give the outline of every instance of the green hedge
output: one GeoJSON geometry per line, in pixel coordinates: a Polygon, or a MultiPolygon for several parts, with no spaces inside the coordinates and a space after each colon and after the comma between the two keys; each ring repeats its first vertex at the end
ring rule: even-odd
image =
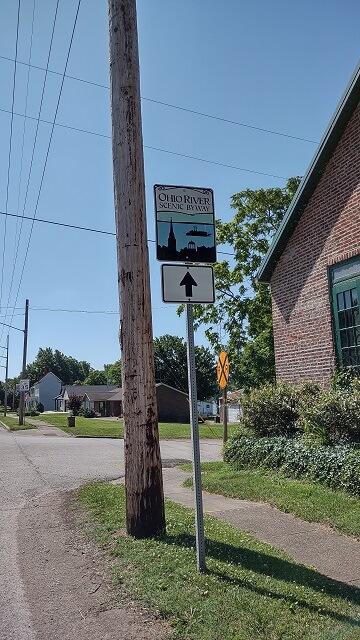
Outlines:
{"type": "Polygon", "coordinates": [[[360,496],[360,448],[348,445],[335,445],[331,446],[319,445],[314,446],[308,439],[301,437],[288,438],[283,436],[266,438],[253,437],[244,435],[238,435],[229,440],[224,447],[224,460],[236,469],[257,468],[273,469],[280,470],[286,475],[297,478],[307,478],[325,485],[333,489],[344,490],[356,496],[360,496]]]}
{"type": "Polygon", "coordinates": [[[328,390],[320,389],[316,384],[309,382],[298,385],[282,382],[275,385],[267,384],[259,388],[254,389],[243,398],[243,405],[242,428],[261,437],[271,435],[293,435],[297,433],[305,433],[315,435],[319,442],[324,444],[340,442],[346,440],[360,442],[360,380],[356,378],[349,381],[346,388],[337,384],[328,390]]]}

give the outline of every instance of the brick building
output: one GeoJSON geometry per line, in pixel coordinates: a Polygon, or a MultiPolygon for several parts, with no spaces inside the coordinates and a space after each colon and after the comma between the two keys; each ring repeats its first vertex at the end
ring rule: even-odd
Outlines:
{"type": "Polygon", "coordinates": [[[272,299],[276,372],[277,378],[291,381],[312,380],[327,386],[336,368],[351,368],[360,373],[360,321],[359,308],[360,286],[360,64],[355,71],[293,200],[277,232],[258,274],[260,282],[270,283],[272,299]]]}

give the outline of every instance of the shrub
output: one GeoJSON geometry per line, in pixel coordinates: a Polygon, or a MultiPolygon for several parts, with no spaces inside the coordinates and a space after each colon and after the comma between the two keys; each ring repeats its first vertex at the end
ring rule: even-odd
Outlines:
{"type": "Polygon", "coordinates": [[[297,391],[295,386],[285,382],[281,382],[276,385],[270,384],[266,384],[259,388],[254,389],[246,396],[244,396],[242,408],[243,412],[242,424],[245,429],[252,431],[260,436],[268,435],[291,434],[295,432],[296,428],[296,422],[299,416],[298,407],[297,391]]]}
{"type": "Polygon", "coordinates": [[[342,369],[336,371],[332,378],[331,383],[331,389],[341,389],[349,391],[350,389],[355,390],[359,390],[360,386],[360,379],[358,375],[351,369],[342,369]]]}
{"type": "Polygon", "coordinates": [[[70,396],[69,400],[68,401],[68,407],[72,413],[73,416],[77,416],[79,413],[80,408],[82,404],[82,397],[74,394],[75,395],[70,396]]]}
{"type": "Polygon", "coordinates": [[[86,408],[83,405],[79,408],[78,415],[87,418],[92,418],[96,417],[96,414],[94,410],[86,408]]]}
{"type": "Polygon", "coordinates": [[[39,413],[43,413],[44,411],[44,407],[43,403],[39,402],[37,405],[37,410],[39,413]]]}
{"type": "Polygon", "coordinates": [[[269,435],[293,435],[297,432],[303,432],[310,435],[321,444],[338,443],[342,441],[360,442],[360,379],[356,377],[348,377],[344,375],[328,390],[320,389],[317,385],[311,382],[306,382],[296,385],[284,382],[280,382],[276,385],[267,384],[250,392],[243,400],[243,415],[241,423],[243,431],[257,434],[262,437],[269,435]],[[344,379],[348,381],[346,386],[344,379]]]}
{"type": "Polygon", "coordinates": [[[316,397],[315,401],[302,404],[300,415],[297,426],[306,433],[313,434],[318,437],[323,444],[330,443],[337,443],[343,441],[350,440],[355,442],[360,440],[360,386],[358,390],[355,383],[347,389],[339,388],[332,388],[328,390],[324,390],[316,397]]]}
{"type": "Polygon", "coordinates": [[[308,478],[325,485],[333,489],[344,490],[354,495],[360,496],[360,448],[348,445],[324,446],[315,446],[304,437],[287,438],[283,436],[267,438],[261,438],[239,435],[230,439],[224,448],[224,460],[236,469],[256,468],[275,469],[281,470],[285,475],[297,478],[308,478]]]}
{"type": "Polygon", "coordinates": [[[84,409],[83,416],[86,418],[94,418],[96,415],[94,410],[88,409],[84,409]]]}

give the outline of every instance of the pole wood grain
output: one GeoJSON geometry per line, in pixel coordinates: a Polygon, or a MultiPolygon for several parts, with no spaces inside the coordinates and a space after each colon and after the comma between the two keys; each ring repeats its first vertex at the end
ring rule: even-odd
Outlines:
{"type": "Polygon", "coordinates": [[[120,310],[120,343],[122,354],[123,402],[125,433],[125,467],[127,532],[135,537],[149,537],[165,529],[164,504],[154,371],[153,341],[148,250],[146,224],[145,194],[137,28],[136,0],[109,0],[110,84],[111,90],[112,140],[114,188],[120,310]]]}

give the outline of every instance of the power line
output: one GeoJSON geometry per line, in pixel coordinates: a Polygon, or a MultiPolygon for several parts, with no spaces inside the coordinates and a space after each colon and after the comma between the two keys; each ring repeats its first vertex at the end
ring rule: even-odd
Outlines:
{"type": "MultiPolygon", "coordinates": [[[[223,117],[196,110],[147,97],[141,96],[142,100],[150,102],[192,114],[241,127],[247,128],[269,134],[288,138],[313,144],[319,144],[316,141],[309,139],[257,126],[246,123],[228,119],[223,117]]],[[[65,77],[76,81],[109,90],[109,86],[98,83],[81,78],[69,75],[66,75],[65,77]]],[[[29,65],[33,68],[40,70],[45,70],[41,66],[29,65]]],[[[49,73],[57,75],[63,75],[60,73],[49,69],[49,73]]],[[[4,56],[0,56],[1,59],[12,61],[11,58],[4,56]]],[[[27,65],[24,61],[18,64],[27,65]]]]}
{"type": "MultiPolygon", "coordinates": [[[[17,60],[20,14],[20,0],[18,0],[17,22],[16,33],[15,53],[14,68],[13,78],[12,99],[11,114],[10,131],[9,146],[8,163],[7,176],[6,199],[6,203],[5,208],[7,213],[9,196],[10,174],[11,162],[12,148],[13,126],[14,113],[15,93],[16,80],[17,60]]],[[[0,289],[0,306],[2,303],[3,283],[4,277],[5,257],[7,226],[7,216],[5,216],[2,258],[1,278],[0,289]]]]}
{"type": "MultiPolygon", "coordinates": [[[[21,217],[25,220],[29,220],[33,222],[45,223],[48,224],[70,228],[85,231],[114,236],[117,235],[113,232],[91,228],[59,222],[57,221],[48,220],[40,218],[35,218],[32,216],[22,216],[15,214],[7,213],[8,217],[19,218],[21,217]]],[[[0,211],[0,215],[5,215],[6,212],[0,211]]]]}
{"type": "Polygon", "coordinates": [[[169,103],[164,102],[154,99],[146,97],[142,97],[142,100],[144,100],[157,104],[186,112],[200,116],[230,124],[249,129],[255,130],[261,132],[288,138],[296,140],[310,143],[314,144],[318,144],[317,142],[312,140],[301,137],[256,126],[241,122],[228,119],[203,112],[201,112],[188,108],[183,107],[169,103]]]}
{"type": "Polygon", "coordinates": [[[59,312],[73,313],[90,314],[119,315],[119,311],[97,310],[92,310],[70,309],[54,308],[34,307],[30,307],[31,311],[36,311],[59,312]]]}
{"type": "MultiPolygon", "coordinates": [[[[20,198],[23,173],[23,165],[25,141],[26,119],[28,104],[30,73],[30,65],[28,68],[25,103],[25,116],[23,124],[22,141],[20,165],[20,171],[17,204],[17,213],[19,212],[20,204],[20,198]]],[[[16,222],[14,251],[13,266],[8,295],[7,306],[10,303],[11,293],[13,285],[21,237],[23,225],[23,218],[22,216],[19,231],[18,230],[18,219],[16,222]]],[[[33,6],[29,54],[29,65],[31,61],[34,29],[35,7],[35,0],[33,0],[33,6]]],[[[23,213],[24,215],[24,208],[23,213]]]]}
{"type": "MultiPolygon", "coordinates": [[[[47,75],[46,71],[44,79],[39,109],[39,119],[37,123],[32,152],[24,200],[22,216],[24,218],[31,177],[36,145],[37,141],[40,118],[44,98],[47,75]]],[[[49,66],[55,29],[58,11],[59,0],[57,0],[53,22],[51,35],[46,67],[49,66]]],[[[32,229],[31,230],[28,245],[25,256],[18,289],[16,296],[15,305],[16,303],[20,288],[28,252],[29,242],[30,242],[32,229]]],[[[21,237],[21,233],[23,221],[22,218],[16,251],[16,259],[18,254],[21,237]]],[[[9,291],[8,301],[10,300],[13,281],[13,277],[11,280],[11,285],[9,291]]],[[[15,263],[13,266],[13,274],[15,270],[15,263]]],[[[3,330],[0,337],[2,340],[3,330]]],[[[35,211],[34,217],[36,214],[36,209],[35,211]]]]}
{"type": "Polygon", "coordinates": [[[46,169],[56,120],[64,84],[66,71],[68,64],[75,31],[79,12],[81,3],[81,0],[79,0],[73,26],[64,70],[60,89],[51,132],[46,155],[42,174],[37,198],[35,208],[32,224],[30,231],[22,269],[18,288],[14,304],[16,305],[26,264],[28,254],[35,220],[36,216],[46,169]]]}
{"type": "MultiPolygon", "coordinates": [[[[19,331],[24,332],[24,330],[22,329],[16,328],[18,327],[13,327],[12,325],[1,322],[0,323],[2,325],[19,331]]],[[[3,348],[5,348],[4,346],[3,348]]]]}
{"type": "Polygon", "coordinates": [[[144,145],[145,148],[150,149],[169,154],[186,158],[196,160],[202,162],[233,169],[249,173],[286,180],[286,177],[268,173],[258,171],[240,167],[219,162],[196,157],[189,155],[168,150],[166,150],[146,145],[144,145]]]}
{"type": "MultiPolygon", "coordinates": [[[[241,167],[197,157],[191,155],[146,145],[142,145],[147,149],[153,150],[164,153],[198,161],[201,162],[223,167],[245,172],[269,177],[273,177],[278,179],[287,180],[286,177],[241,167]]],[[[111,135],[103,134],[83,129],[76,127],[74,127],[60,123],[52,123],[52,122],[21,114],[16,113],[15,115],[22,117],[26,117],[30,119],[45,123],[79,132],[104,138],[111,139],[111,135]]],[[[7,110],[0,108],[0,111],[5,112],[9,112],[7,110]]]]}
{"type": "MultiPolygon", "coordinates": [[[[78,230],[91,232],[115,237],[116,233],[114,232],[97,229],[64,223],[56,221],[49,220],[27,216],[22,217],[33,222],[43,223],[58,226],[74,229],[78,230]]],[[[218,254],[232,256],[236,255],[234,253],[221,251],[217,251],[218,254]]],[[[20,216],[16,214],[7,213],[8,217],[12,217],[16,218],[20,216]]],[[[148,242],[152,243],[156,243],[156,241],[148,238],[148,242]]],[[[0,215],[5,215],[6,212],[0,211],[0,215]]]]}

